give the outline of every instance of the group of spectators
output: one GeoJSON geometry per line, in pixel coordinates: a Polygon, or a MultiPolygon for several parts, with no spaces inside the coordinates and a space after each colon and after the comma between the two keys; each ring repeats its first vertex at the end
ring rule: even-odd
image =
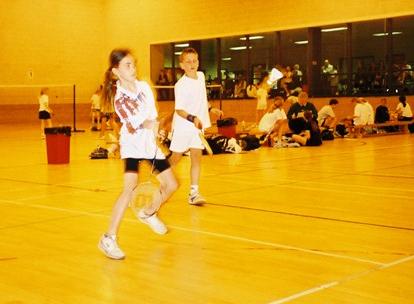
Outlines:
{"type": "MultiPolygon", "coordinates": [[[[265,114],[261,117],[258,126],[258,131],[271,139],[271,145],[278,148],[297,146],[318,146],[322,144],[322,139],[332,139],[335,137],[343,137],[347,135],[353,137],[361,137],[364,132],[372,131],[379,132],[390,132],[394,131],[392,127],[383,127],[374,131],[374,124],[384,123],[391,120],[406,121],[413,121],[413,115],[410,106],[406,101],[406,97],[402,94],[399,98],[399,103],[394,111],[389,111],[386,98],[382,98],[380,104],[375,110],[366,98],[353,98],[352,100],[355,104],[352,117],[345,117],[339,121],[335,113],[335,109],[338,104],[338,100],[334,98],[330,100],[328,104],[322,107],[318,112],[315,106],[309,101],[307,92],[302,91],[296,99],[293,95],[285,100],[282,96],[277,96],[272,103],[265,114]],[[283,110],[283,105],[286,101],[291,104],[287,113],[283,110]]],[[[414,127],[414,123],[411,128],[409,126],[410,131],[414,127]]]]}

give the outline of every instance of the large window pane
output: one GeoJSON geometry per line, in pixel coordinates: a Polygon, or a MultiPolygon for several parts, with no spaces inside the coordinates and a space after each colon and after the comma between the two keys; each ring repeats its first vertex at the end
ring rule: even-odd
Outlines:
{"type": "Polygon", "coordinates": [[[392,21],[392,33],[391,35],[393,43],[393,65],[395,68],[396,84],[395,93],[399,93],[414,94],[414,74],[413,70],[414,64],[414,16],[410,16],[408,17],[394,18],[392,21]]]}
{"type": "Polygon", "coordinates": [[[230,98],[234,97],[234,90],[236,82],[236,78],[242,75],[245,79],[247,76],[247,40],[244,40],[245,36],[235,36],[231,37],[221,38],[221,65],[222,73],[221,77],[223,86],[223,98],[230,98]]]}
{"type": "Polygon", "coordinates": [[[277,68],[286,74],[284,75],[291,73],[292,82],[289,79],[285,86],[281,81],[277,86],[282,89],[281,93],[286,95],[291,93],[301,87],[306,83],[306,77],[307,43],[308,45],[307,29],[296,29],[294,30],[288,30],[280,32],[280,36],[276,34],[275,61],[277,68]]]}
{"type": "Polygon", "coordinates": [[[321,92],[327,96],[333,96],[345,93],[347,81],[346,76],[347,76],[346,63],[346,52],[347,34],[348,28],[346,24],[340,24],[323,27],[321,29],[321,45],[322,71],[321,92]]]}
{"type": "Polygon", "coordinates": [[[386,74],[387,70],[386,63],[386,54],[387,50],[386,45],[386,27],[385,20],[376,20],[372,21],[354,23],[352,27],[352,70],[353,74],[352,81],[352,92],[354,95],[369,94],[378,94],[383,93],[386,89],[386,74]]]}
{"type": "Polygon", "coordinates": [[[249,78],[251,80],[253,80],[253,83],[257,83],[261,78],[263,73],[270,71],[274,64],[274,45],[275,33],[258,33],[260,34],[249,35],[249,42],[251,47],[250,51],[251,65],[249,73],[250,73],[249,78]]]}

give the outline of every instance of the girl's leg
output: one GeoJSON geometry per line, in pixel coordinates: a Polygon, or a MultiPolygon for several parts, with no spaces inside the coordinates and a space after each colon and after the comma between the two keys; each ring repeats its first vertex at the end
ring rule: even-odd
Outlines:
{"type": "Polygon", "coordinates": [[[174,166],[178,164],[178,163],[181,159],[183,154],[178,152],[172,152],[172,153],[168,160],[169,160],[169,161],[172,167],[173,166],[174,166]]]}
{"type": "Polygon", "coordinates": [[[106,118],[105,114],[102,116],[101,123],[100,138],[104,138],[106,129],[107,118],[106,118]]]}
{"type": "Polygon", "coordinates": [[[112,214],[107,234],[112,235],[117,235],[119,229],[120,223],[127,207],[132,198],[133,191],[137,185],[137,181],[138,175],[134,172],[126,172],[124,175],[124,187],[122,192],[115,203],[114,208],[113,206],[112,214]]]}
{"type": "Polygon", "coordinates": [[[168,200],[169,197],[176,191],[178,187],[178,183],[171,168],[170,168],[158,174],[157,178],[160,182],[160,187],[159,192],[157,192],[151,205],[144,209],[144,213],[147,215],[151,215],[157,212],[160,208],[163,203],[168,200]]]}
{"type": "Polygon", "coordinates": [[[133,191],[136,186],[137,182],[137,173],[133,172],[126,172],[124,175],[124,188],[121,194],[118,198],[113,208],[112,214],[109,226],[107,232],[101,238],[98,244],[99,249],[108,257],[110,258],[119,260],[125,258],[125,254],[119,247],[117,243],[117,235],[119,228],[121,220],[130,201],[131,200],[133,191]]]}

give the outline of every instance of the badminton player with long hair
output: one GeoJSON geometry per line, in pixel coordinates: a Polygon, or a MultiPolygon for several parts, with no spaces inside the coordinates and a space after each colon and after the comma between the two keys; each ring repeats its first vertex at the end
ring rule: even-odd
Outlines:
{"type": "Polygon", "coordinates": [[[191,181],[188,203],[194,205],[199,205],[206,202],[199,192],[199,183],[201,168],[201,162],[202,150],[206,147],[203,143],[203,130],[211,126],[205,82],[205,77],[202,71],[198,71],[199,64],[198,55],[195,49],[191,48],[187,48],[182,51],[179,58],[180,66],[183,70],[184,74],[177,82],[174,89],[175,93],[175,111],[173,119],[172,132],[172,136],[170,148],[172,154],[169,159],[172,165],[176,165],[181,158],[184,152],[190,151],[191,166],[190,173],[191,181]]]}
{"type": "Polygon", "coordinates": [[[154,98],[150,86],[145,82],[136,79],[136,71],[135,60],[129,49],[116,49],[111,52],[109,59],[109,67],[105,74],[105,78],[102,96],[104,100],[113,100],[114,108],[122,123],[120,134],[120,148],[121,158],[125,161],[124,184],[123,189],[114,206],[108,229],[100,239],[98,246],[107,257],[114,259],[122,259],[126,256],[117,244],[117,237],[120,224],[126,209],[133,198],[134,191],[137,186],[138,180],[139,163],[146,160],[152,164],[152,168],[157,174],[160,185],[158,191],[154,194],[152,202],[138,212],[138,219],[149,226],[155,233],[162,234],[167,233],[167,228],[162,221],[158,218],[157,213],[161,206],[178,187],[177,181],[169,164],[161,150],[157,147],[155,135],[153,130],[157,116],[154,98]]]}

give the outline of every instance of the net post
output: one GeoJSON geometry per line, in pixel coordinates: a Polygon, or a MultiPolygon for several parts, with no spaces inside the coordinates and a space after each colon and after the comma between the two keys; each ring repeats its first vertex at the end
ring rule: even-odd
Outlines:
{"type": "Polygon", "coordinates": [[[85,130],[78,130],[76,127],[76,86],[77,85],[73,84],[73,132],[85,132],[85,130]]]}

